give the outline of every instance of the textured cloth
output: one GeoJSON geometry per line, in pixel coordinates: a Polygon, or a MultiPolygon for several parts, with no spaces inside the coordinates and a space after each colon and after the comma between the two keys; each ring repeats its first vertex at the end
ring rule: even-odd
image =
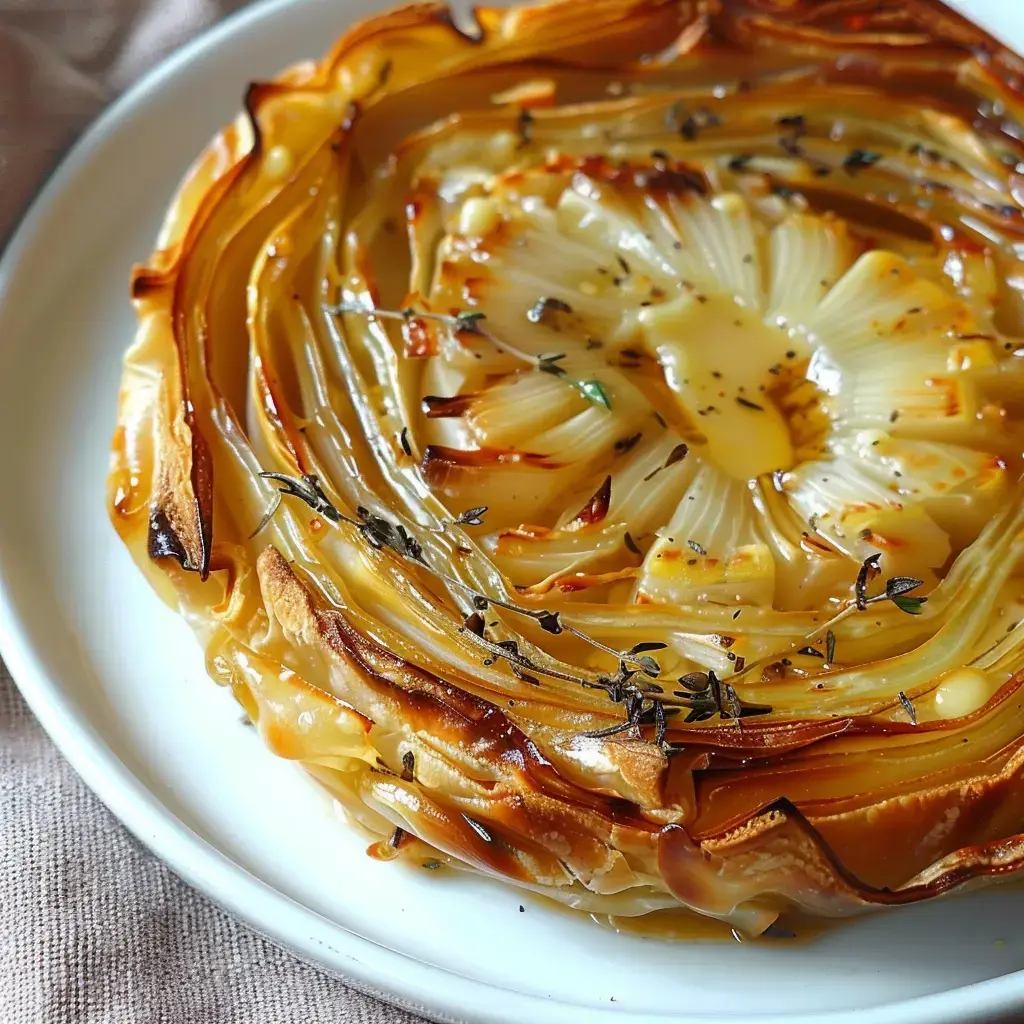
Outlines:
{"type": "MultiPolygon", "coordinates": [[[[303,964],[252,933],[195,893],[141,847],[91,794],[40,729],[0,663],[0,1020],[6,1024],[343,1024],[415,1024],[417,1018],[373,1000],[303,964]]],[[[161,56],[239,4],[209,0],[0,0],[0,246],[49,168],[83,125],[114,95],[161,56]]]]}

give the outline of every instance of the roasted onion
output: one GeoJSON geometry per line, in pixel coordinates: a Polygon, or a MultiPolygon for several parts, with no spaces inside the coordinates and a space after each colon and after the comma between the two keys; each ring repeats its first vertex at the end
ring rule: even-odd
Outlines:
{"type": "Polygon", "coordinates": [[[442,5],[405,7],[352,27],[325,58],[248,87],[244,111],[199,157],[171,204],[153,256],[131,278],[140,331],[126,358],[109,484],[111,519],[141,566],[197,631],[213,678],[231,688],[274,753],[301,762],[376,839],[376,854],[475,868],[590,912],[629,916],[682,906],[757,935],[789,907],[829,917],[917,901],[1017,872],[1024,866],[1024,617],[1022,467],[1024,444],[1024,103],[1019,58],[933,0],[564,0],[544,6],[481,11],[462,29],[442,5]]]}

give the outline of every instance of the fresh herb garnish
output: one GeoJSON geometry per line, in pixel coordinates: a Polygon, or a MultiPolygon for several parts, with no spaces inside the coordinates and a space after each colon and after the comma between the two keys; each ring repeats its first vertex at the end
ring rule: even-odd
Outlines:
{"type": "Polygon", "coordinates": [[[855,588],[857,609],[862,611],[873,604],[890,601],[902,610],[910,614],[921,614],[923,604],[927,602],[927,597],[912,598],[903,596],[922,586],[924,581],[909,577],[891,577],[886,583],[885,592],[869,598],[866,593],[868,583],[880,574],[880,554],[874,554],[864,561],[859,572],[855,588]]]}
{"type": "Polygon", "coordinates": [[[868,150],[858,149],[853,149],[843,161],[843,166],[846,171],[851,174],[860,169],[870,167],[882,160],[882,154],[868,150]]]}
{"type": "MultiPolygon", "coordinates": [[[[594,380],[577,380],[569,377],[565,370],[557,365],[558,361],[565,358],[564,353],[536,357],[506,342],[480,326],[480,321],[485,320],[485,314],[478,311],[464,311],[454,315],[415,311],[412,307],[401,310],[391,310],[351,303],[342,303],[335,306],[323,306],[324,310],[332,315],[353,314],[379,318],[406,321],[413,319],[426,319],[441,323],[453,330],[476,334],[491,342],[500,351],[533,365],[539,370],[563,377],[588,400],[611,410],[611,402],[601,382],[594,380]]],[[[537,310],[544,304],[544,310],[555,309],[571,313],[571,307],[560,299],[546,298],[540,300],[527,315],[532,320],[535,313],[540,320],[544,313],[537,310]]]]}
{"type": "Polygon", "coordinates": [[[483,521],[482,517],[488,510],[488,506],[481,506],[469,509],[463,512],[451,522],[454,524],[460,525],[477,526],[482,525],[483,521]]]}
{"type": "Polygon", "coordinates": [[[898,695],[901,703],[908,715],[914,727],[918,724],[916,710],[912,702],[902,689],[898,695]]]}
{"type": "Polygon", "coordinates": [[[537,367],[540,371],[552,374],[557,376],[566,375],[568,372],[557,364],[565,358],[565,353],[556,353],[554,354],[545,354],[538,357],[538,362],[537,367]]]}
{"type": "Polygon", "coordinates": [[[923,606],[927,601],[928,597],[897,597],[892,599],[892,603],[901,610],[908,614],[916,615],[923,614],[923,606]]]}
{"type": "Polygon", "coordinates": [[[688,723],[705,721],[717,715],[722,719],[736,719],[770,713],[772,709],[766,705],[749,704],[741,700],[730,683],[720,681],[712,669],[707,672],[693,672],[681,677],[676,681],[682,688],[673,694],[683,699],[690,710],[685,720],[688,723]]]}
{"type": "Polygon", "coordinates": [[[544,354],[538,358],[537,367],[540,371],[564,378],[586,398],[595,404],[601,405],[607,409],[611,409],[611,402],[601,383],[596,380],[578,380],[570,377],[568,373],[559,363],[565,358],[565,353],[544,354]]]}
{"type": "Polygon", "coordinates": [[[532,134],[534,117],[531,111],[527,108],[523,107],[518,114],[517,123],[517,132],[519,136],[521,146],[528,144],[532,141],[532,134]]]}
{"type": "Polygon", "coordinates": [[[735,400],[740,406],[757,411],[764,411],[764,407],[754,402],[749,400],[742,396],[737,396],[735,400]]]}
{"type": "Polygon", "coordinates": [[[590,380],[574,381],[573,384],[582,395],[595,404],[600,405],[607,409],[611,410],[611,403],[608,395],[600,381],[591,378],[590,380]]]}
{"type": "Polygon", "coordinates": [[[551,297],[541,297],[526,314],[528,320],[533,324],[546,323],[553,311],[567,314],[573,313],[572,307],[565,301],[551,297]]]}
{"type": "Polygon", "coordinates": [[[719,126],[723,123],[722,118],[707,107],[703,106],[687,114],[685,107],[681,101],[677,101],[670,107],[666,117],[666,125],[671,129],[678,130],[684,139],[691,141],[696,140],[699,134],[704,128],[719,126]]]}
{"type": "Polygon", "coordinates": [[[678,462],[682,461],[687,455],[689,451],[688,446],[684,443],[680,443],[674,447],[665,462],[663,468],[667,469],[678,462]]]}
{"type": "MultiPolygon", "coordinates": [[[[661,666],[649,653],[667,648],[662,642],[643,641],[622,652],[596,639],[571,624],[562,621],[559,611],[527,608],[476,592],[465,582],[431,567],[424,557],[422,544],[400,523],[393,522],[361,506],[356,509],[356,519],[343,514],[327,498],[315,477],[289,477],[282,474],[265,474],[283,484],[282,493],[299,498],[331,522],[352,525],[368,545],[377,550],[387,549],[433,573],[441,581],[466,593],[473,610],[464,621],[461,631],[488,653],[485,665],[500,659],[506,661],[517,678],[538,686],[537,674],[605,691],[613,702],[624,704],[628,725],[654,724],[659,744],[663,742],[665,716],[677,709],[659,709],[648,694],[663,693],[663,688],[652,682],[636,682],[638,674],[653,680],[661,674],[661,666]],[[620,667],[614,675],[588,676],[566,672],[551,665],[536,663],[521,650],[517,640],[494,641],[487,636],[484,614],[492,605],[534,620],[542,630],[557,635],[565,631],[617,659],[620,667]]],[[[721,684],[711,672],[706,685],[710,696],[700,696],[700,709],[712,699],[724,718],[768,713],[771,708],[742,704],[729,684],[721,684]]],[[[486,508],[482,506],[464,511],[456,521],[470,526],[479,523],[486,508]]],[[[693,711],[691,695],[684,694],[688,706],[693,711]]],[[[403,756],[403,769],[413,769],[403,756]]]]}
{"type": "Polygon", "coordinates": [[[909,577],[893,577],[886,581],[886,598],[892,599],[912,591],[923,585],[923,581],[921,580],[909,577]]]}
{"type": "MultiPolygon", "coordinates": [[[[340,512],[328,499],[315,475],[306,475],[295,477],[273,472],[260,472],[260,478],[274,480],[285,485],[278,488],[279,494],[299,497],[317,513],[334,522],[339,522],[341,518],[340,512]]],[[[252,539],[260,533],[270,521],[279,507],[281,500],[279,496],[247,539],[252,539]]]]}
{"type": "Polygon", "coordinates": [[[464,813],[462,817],[473,830],[484,842],[489,844],[493,842],[493,838],[489,831],[479,822],[464,813]]]}

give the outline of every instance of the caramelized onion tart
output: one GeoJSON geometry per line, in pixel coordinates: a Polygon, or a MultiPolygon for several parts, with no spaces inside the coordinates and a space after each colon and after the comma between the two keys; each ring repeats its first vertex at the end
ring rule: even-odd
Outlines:
{"type": "Polygon", "coordinates": [[[197,631],[212,678],[232,689],[273,753],[300,762],[375,839],[375,855],[479,870],[591,913],[632,916],[681,907],[760,935],[787,909],[833,917],[918,901],[1015,873],[1024,866],[1024,503],[1024,127],[1022,61],[935,0],[564,0],[546,6],[479,10],[467,29],[441,5],[410,6],[361,22],[325,58],[248,87],[244,112],[197,159],[170,206],[153,255],[131,278],[140,331],[126,358],[109,483],[110,517],[141,567],[197,631]]]}

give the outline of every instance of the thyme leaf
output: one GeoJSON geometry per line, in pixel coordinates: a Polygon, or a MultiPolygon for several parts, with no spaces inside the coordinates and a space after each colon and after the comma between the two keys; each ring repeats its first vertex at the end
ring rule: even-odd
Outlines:
{"type": "Polygon", "coordinates": [[[278,489],[281,494],[298,497],[318,514],[336,523],[341,521],[342,515],[324,493],[317,476],[309,474],[297,477],[275,472],[260,472],[260,478],[273,480],[284,485],[278,489]]]}
{"type": "Polygon", "coordinates": [[[587,399],[610,410],[611,402],[601,382],[595,379],[581,380],[570,378],[566,369],[559,362],[565,358],[565,353],[558,353],[539,356],[536,364],[539,371],[565,378],[574,387],[587,399]]]}
{"type": "Polygon", "coordinates": [[[852,174],[861,169],[870,167],[882,160],[882,154],[876,152],[860,149],[853,149],[843,161],[843,166],[847,173],[852,174]]]}
{"type": "MultiPolygon", "coordinates": [[[[425,319],[440,323],[455,331],[468,332],[484,338],[501,351],[532,365],[541,371],[564,377],[588,400],[611,410],[611,402],[603,385],[598,380],[576,380],[569,377],[566,370],[556,364],[565,357],[565,353],[535,356],[499,338],[479,325],[487,318],[483,312],[474,310],[462,311],[454,315],[422,311],[409,307],[399,310],[394,310],[348,302],[325,306],[323,310],[331,315],[352,314],[375,318],[398,320],[425,319]]],[[[534,323],[543,322],[551,310],[571,314],[572,309],[567,302],[545,296],[526,315],[534,323]]]]}
{"type": "Polygon", "coordinates": [[[541,355],[538,359],[537,367],[540,371],[552,374],[558,376],[567,376],[567,371],[562,367],[558,365],[559,361],[565,359],[565,353],[551,354],[541,355]]]}
{"type": "Polygon", "coordinates": [[[552,312],[569,314],[573,312],[572,307],[565,301],[551,297],[541,297],[526,314],[528,320],[532,323],[544,323],[548,321],[552,312]]]}
{"type": "Polygon", "coordinates": [[[712,669],[707,672],[692,672],[676,680],[683,689],[675,692],[675,696],[683,698],[684,705],[691,710],[685,719],[687,723],[707,721],[717,714],[721,719],[737,719],[771,713],[771,706],[747,703],[739,698],[731,683],[720,681],[712,669]]]}
{"type": "Polygon", "coordinates": [[[606,391],[600,381],[593,379],[588,380],[576,381],[574,384],[584,397],[594,403],[602,406],[607,409],[611,410],[611,403],[606,391]]]}
{"type": "Polygon", "coordinates": [[[469,509],[463,512],[455,519],[452,522],[459,525],[478,526],[483,524],[483,516],[488,510],[488,506],[481,506],[469,509]]]}
{"type": "Polygon", "coordinates": [[[922,586],[924,581],[908,577],[894,577],[886,581],[886,597],[891,600],[899,596],[910,592],[922,586]]]}
{"type": "Polygon", "coordinates": [[[916,726],[918,724],[916,710],[910,698],[901,690],[898,695],[901,703],[908,715],[912,724],[916,726]]]}
{"type": "Polygon", "coordinates": [[[631,658],[632,663],[637,665],[645,675],[655,678],[659,676],[661,671],[659,663],[652,658],[645,656],[641,656],[631,658]]]}
{"type": "Polygon", "coordinates": [[[923,606],[927,601],[928,597],[896,597],[892,599],[892,603],[901,610],[912,615],[919,615],[923,613],[923,606]]]}
{"type": "Polygon", "coordinates": [[[631,655],[640,654],[646,652],[666,649],[668,645],[662,642],[642,642],[635,645],[627,652],[631,655]]]}
{"type": "Polygon", "coordinates": [[[665,462],[663,468],[668,468],[685,458],[690,450],[685,443],[680,443],[674,447],[665,462]]]}

